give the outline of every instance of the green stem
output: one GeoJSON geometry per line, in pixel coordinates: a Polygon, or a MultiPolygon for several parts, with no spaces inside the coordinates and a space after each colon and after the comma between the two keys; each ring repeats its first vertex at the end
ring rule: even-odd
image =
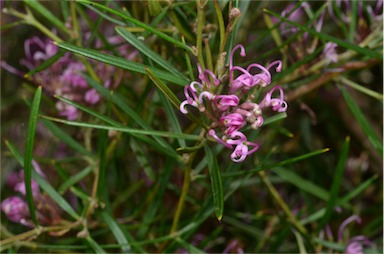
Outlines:
{"type": "MultiPolygon", "coordinates": [[[[223,17],[218,0],[214,0],[214,6],[216,13],[216,14],[218,21],[220,37],[219,52],[218,56],[219,55],[220,56],[224,49],[225,45],[225,29],[223,17]]],[[[215,73],[217,73],[218,67],[218,63],[217,61],[215,68],[215,73]]]]}
{"type": "Polygon", "coordinates": [[[184,181],[181,194],[176,210],[173,220],[172,226],[170,231],[170,235],[174,234],[177,231],[178,225],[179,220],[184,206],[186,197],[188,192],[191,181],[191,179],[192,163],[195,156],[196,152],[194,152],[190,154],[184,154],[184,156],[187,156],[186,169],[185,167],[184,176],[184,181]]]}
{"type": "Polygon", "coordinates": [[[58,42],[62,42],[62,39],[57,36],[53,33],[47,28],[35,19],[31,11],[27,8],[26,9],[27,14],[24,14],[13,9],[9,9],[5,8],[3,9],[3,13],[9,14],[19,18],[25,22],[27,24],[34,26],[42,32],[53,40],[58,42]]]}
{"type": "Polygon", "coordinates": [[[280,195],[269,180],[267,176],[264,171],[259,171],[258,174],[272,196],[277,203],[283,211],[285,214],[288,220],[303,236],[307,236],[309,234],[308,233],[304,226],[300,224],[300,223],[292,213],[289,208],[280,195]]]}
{"type": "Polygon", "coordinates": [[[203,56],[202,45],[202,38],[203,28],[205,21],[205,9],[206,1],[204,0],[197,0],[197,38],[196,43],[197,55],[198,61],[203,71],[204,71],[205,67],[203,56]]]}

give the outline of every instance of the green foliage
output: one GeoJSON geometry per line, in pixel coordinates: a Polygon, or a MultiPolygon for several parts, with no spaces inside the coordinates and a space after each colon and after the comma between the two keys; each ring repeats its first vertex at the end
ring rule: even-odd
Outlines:
{"type": "MultiPolygon", "coordinates": [[[[240,253],[292,253],[343,252],[354,236],[363,235],[374,244],[363,246],[366,253],[382,253],[382,165],[383,161],[382,22],[373,2],[353,1],[348,5],[339,6],[337,2],[312,2],[210,1],[83,1],[34,1],[3,1],[3,30],[2,92],[3,178],[1,202],[14,195],[23,199],[28,207],[27,226],[12,220],[4,207],[2,212],[0,250],[4,252],[165,253],[240,253]],[[265,66],[278,59],[285,63],[279,74],[271,67],[272,87],[279,84],[284,90],[288,111],[274,114],[263,109],[263,126],[259,129],[245,128],[248,140],[259,144],[260,148],[238,164],[230,159],[231,151],[206,134],[218,121],[212,123],[219,115],[202,116],[200,110],[188,106],[188,114],[180,113],[180,103],[187,98],[184,86],[203,79],[196,66],[213,71],[222,84],[207,89],[213,93],[229,94],[228,66],[231,49],[238,43],[245,45],[247,56],[234,55],[234,62],[243,67],[255,62],[265,66]],[[23,173],[24,195],[7,181],[21,169],[23,173]],[[342,239],[338,239],[338,227],[353,214],[361,218],[360,226],[349,224],[344,229],[342,239]],[[23,43],[34,34],[42,41],[29,40],[30,46],[23,43]],[[57,209],[57,216],[47,214],[47,209],[57,209]],[[42,196],[32,194],[35,183],[42,196]],[[327,52],[329,43],[333,43],[335,52],[327,52]]],[[[251,89],[246,95],[248,101],[260,103],[265,90],[251,89]]]]}

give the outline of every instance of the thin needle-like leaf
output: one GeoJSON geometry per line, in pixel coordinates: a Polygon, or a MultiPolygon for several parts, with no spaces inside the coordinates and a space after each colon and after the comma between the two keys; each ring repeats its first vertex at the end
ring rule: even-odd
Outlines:
{"type": "Polygon", "coordinates": [[[116,27],[116,29],[117,33],[121,36],[128,42],[143,54],[154,61],[156,63],[160,66],[176,75],[184,79],[186,79],[182,73],[178,70],[176,68],[157,53],[155,52],[146,45],[145,45],[143,41],[138,39],[138,38],[126,29],[123,27],[116,27]]]}
{"type": "Polygon", "coordinates": [[[194,53],[193,52],[192,48],[175,39],[160,31],[156,28],[150,26],[123,13],[105,6],[96,2],[85,0],[76,0],[76,2],[87,5],[94,6],[98,8],[108,12],[112,14],[114,14],[130,22],[151,32],[154,34],[158,35],[160,38],[164,39],[178,47],[182,48],[192,53],[194,53]]]}
{"type": "Polygon", "coordinates": [[[179,76],[166,71],[160,70],[153,67],[149,67],[139,63],[129,61],[123,58],[99,52],[95,50],[83,48],[69,43],[63,42],[56,42],[57,45],[62,48],[83,56],[105,63],[138,73],[146,74],[146,68],[150,69],[154,73],[160,78],[167,81],[183,86],[188,83],[188,80],[179,76]]]}
{"type": "Polygon", "coordinates": [[[121,249],[123,253],[131,253],[131,247],[128,240],[125,236],[123,232],[118,224],[115,220],[111,215],[111,214],[106,211],[107,210],[103,210],[100,214],[105,223],[106,223],[112,232],[118,243],[122,245],[121,249]]]}
{"type": "Polygon", "coordinates": [[[219,166],[217,160],[212,151],[208,146],[209,145],[205,145],[205,150],[207,158],[209,173],[211,181],[211,185],[213,196],[215,211],[216,218],[220,221],[222,220],[224,208],[224,197],[222,183],[221,175],[219,166]]]}
{"type": "Polygon", "coordinates": [[[41,86],[37,88],[35,93],[31,107],[31,111],[29,119],[27,135],[25,151],[24,160],[24,180],[26,191],[26,197],[30,214],[33,221],[37,227],[38,223],[35,211],[35,205],[33,197],[31,181],[32,181],[32,171],[33,167],[32,164],[34,145],[36,128],[41,98],[42,90],[41,86]]]}
{"type": "Polygon", "coordinates": [[[98,129],[105,130],[117,131],[132,134],[142,134],[157,137],[180,138],[182,138],[188,140],[198,140],[201,138],[200,137],[196,135],[187,134],[183,134],[161,131],[136,129],[125,127],[117,127],[104,125],[94,124],[82,122],[71,121],[45,116],[41,116],[44,118],[53,121],[73,126],[98,129]]]}
{"type": "Polygon", "coordinates": [[[343,177],[345,167],[348,155],[350,138],[348,137],[347,137],[342,147],[342,148],[338,163],[336,167],[335,173],[333,177],[333,180],[330,192],[328,201],[326,207],[326,211],[319,225],[320,229],[324,227],[328,222],[332,215],[336,206],[339,194],[339,191],[343,177]]]}
{"type": "Polygon", "coordinates": [[[63,22],[59,19],[55,15],[42,5],[36,0],[24,0],[24,3],[28,5],[28,6],[36,11],[50,21],[51,24],[61,30],[68,34],[70,34],[70,31],[63,22]]]}
{"type": "Polygon", "coordinates": [[[376,150],[381,154],[383,154],[383,145],[381,141],[378,137],[374,130],[369,123],[365,117],[361,110],[345,87],[341,86],[340,88],[344,98],[349,108],[360,126],[366,135],[367,135],[368,139],[376,150]]]}

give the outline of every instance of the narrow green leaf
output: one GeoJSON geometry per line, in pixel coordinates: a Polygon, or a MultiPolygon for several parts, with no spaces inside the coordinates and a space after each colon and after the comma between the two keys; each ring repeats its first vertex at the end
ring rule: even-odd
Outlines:
{"type": "Polygon", "coordinates": [[[132,23],[149,31],[163,39],[166,40],[176,46],[186,50],[192,53],[194,53],[193,52],[192,48],[173,38],[162,32],[158,29],[150,26],[135,19],[129,16],[128,16],[124,13],[114,10],[96,2],[94,2],[87,0],[76,0],[76,2],[87,5],[94,6],[98,8],[108,12],[112,14],[114,14],[132,23]]]}
{"type": "Polygon", "coordinates": [[[317,185],[301,177],[297,174],[291,170],[289,170],[285,168],[274,168],[273,171],[285,180],[293,184],[299,188],[323,200],[327,201],[329,197],[329,193],[325,190],[317,185]]]}
{"type": "Polygon", "coordinates": [[[125,236],[123,232],[116,221],[114,219],[106,210],[103,210],[100,214],[105,223],[107,224],[114,236],[118,243],[122,245],[121,249],[123,253],[131,253],[131,247],[129,244],[129,242],[125,236]]]}
{"type": "Polygon", "coordinates": [[[344,171],[346,163],[348,156],[350,139],[351,138],[347,137],[342,147],[341,152],[338,163],[336,167],[335,173],[332,179],[333,179],[328,201],[326,206],[326,210],[324,215],[319,225],[319,228],[323,228],[328,222],[334,212],[335,206],[337,205],[337,201],[339,196],[339,190],[343,179],[344,171]]]}
{"type": "Polygon", "coordinates": [[[87,150],[73,138],[58,127],[52,122],[45,119],[41,119],[41,121],[44,125],[44,126],[48,128],[51,133],[60,140],[65,143],[71,148],[83,155],[89,156],[90,157],[94,156],[91,152],[87,150]]]}
{"type": "MultiPolygon", "coordinates": [[[[169,88],[169,87],[164,84],[150,69],[146,68],[147,73],[150,78],[154,83],[159,90],[168,98],[174,107],[178,110],[179,110],[180,105],[180,101],[177,97],[169,88]]],[[[207,129],[207,128],[203,122],[193,114],[188,114],[187,117],[201,126],[202,128],[207,129]]]]}
{"type": "Polygon", "coordinates": [[[82,122],[70,121],[57,118],[54,118],[46,116],[40,116],[42,117],[49,120],[73,126],[98,129],[105,130],[109,130],[122,132],[132,134],[142,134],[151,136],[156,137],[179,138],[182,138],[188,140],[198,140],[201,138],[200,137],[196,135],[187,134],[183,134],[161,131],[136,129],[125,127],[117,127],[104,125],[94,124],[82,122]]]}
{"type": "MultiPolygon", "coordinates": [[[[114,94],[103,86],[93,80],[93,79],[86,75],[83,75],[87,81],[89,85],[96,89],[99,93],[116,105],[132,118],[134,122],[141,126],[144,130],[152,132],[152,128],[141,118],[137,112],[127,105],[124,101],[119,94],[115,93],[114,94]]],[[[179,157],[173,148],[165,140],[160,137],[162,135],[152,135],[154,140],[165,150],[170,154],[173,154],[174,157],[177,158],[179,157]]],[[[138,134],[140,133],[135,133],[138,134]]]]}
{"type": "MultiPolygon", "coordinates": [[[[371,186],[373,182],[377,180],[378,176],[376,175],[361,184],[346,195],[341,199],[337,201],[337,205],[339,206],[343,206],[349,201],[356,197],[370,186],[371,186]]],[[[316,212],[302,220],[301,219],[301,224],[304,225],[320,219],[324,217],[325,211],[325,207],[321,209],[316,211],[316,212]]]]}
{"type": "Polygon", "coordinates": [[[175,108],[179,109],[180,105],[180,101],[177,97],[168,86],[165,85],[150,69],[146,68],[146,71],[151,80],[153,81],[156,86],[170,101],[175,107],[175,108]]]}
{"type": "Polygon", "coordinates": [[[116,27],[115,29],[120,36],[121,36],[128,42],[143,54],[154,61],[156,63],[166,70],[178,76],[183,79],[186,79],[182,73],[178,70],[171,64],[162,57],[147,46],[146,46],[142,40],[140,40],[133,34],[123,27],[116,27]]]}
{"type": "Polygon", "coordinates": [[[33,170],[32,175],[34,179],[39,185],[59,206],[73,218],[77,220],[78,219],[81,217],[73,210],[72,206],[68,204],[68,203],[51,185],[38,174],[34,171],[33,170]]]}
{"type": "Polygon", "coordinates": [[[176,242],[178,242],[188,253],[192,253],[196,254],[201,253],[207,253],[202,250],[198,248],[194,245],[191,243],[186,241],[179,237],[177,239],[176,237],[176,242]]]}
{"type": "MultiPolygon", "coordinates": [[[[180,125],[179,120],[170,102],[163,93],[159,93],[159,96],[162,103],[171,127],[172,127],[173,132],[182,134],[183,133],[180,125]]],[[[186,143],[184,139],[178,139],[178,142],[181,147],[185,147],[186,145],[186,143]]]]}
{"type": "Polygon", "coordinates": [[[368,139],[376,150],[380,153],[378,154],[383,154],[383,145],[381,141],[378,137],[374,130],[364,116],[364,115],[350,94],[344,86],[340,86],[341,91],[346,102],[349,108],[360,126],[366,135],[367,135],[368,139]]]}
{"type": "Polygon", "coordinates": [[[100,254],[101,253],[106,253],[102,247],[101,249],[101,247],[96,241],[91,238],[91,236],[88,236],[85,238],[91,247],[95,252],[96,253],[100,254]]]}
{"type": "Polygon", "coordinates": [[[30,77],[39,72],[44,70],[48,68],[54,63],[58,60],[64,55],[65,51],[65,50],[60,49],[57,53],[50,58],[45,61],[37,67],[31,70],[23,76],[26,77],[30,77]]]}
{"type": "Polygon", "coordinates": [[[28,124],[25,152],[24,159],[24,179],[26,191],[26,197],[30,214],[33,221],[36,226],[38,225],[37,217],[36,216],[34,203],[31,183],[32,179],[32,168],[33,168],[32,164],[34,145],[35,135],[39,109],[40,105],[42,91],[42,87],[40,85],[36,90],[31,107],[31,111],[28,124]]]}
{"type": "Polygon", "coordinates": [[[96,13],[101,17],[106,20],[110,21],[110,22],[115,24],[118,25],[123,26],[127,25],[126,22],[123,22],[115,18],[114,18],[107,14],[99,10],[99,9],[89,5],[90,6],[87,6],[88,8],[96,13]]]}
{"type": "MultiPolygon", "coordinates": [[[[39,175],[34,171],[33,170],[31,174],[33,178],[38,184],[62,209],[75,219],[79,219],[79,216],[67,202],[52,186],[39,175]]],[[[12,154],[22,167],[24,167],[24,163],[23,158],[21,154],[14,145],[12,145],[9,141],[5,141],[5,143],[12,154]]]]}
{"type": "Polygon", "coordinates": [[[382,102],[384,98],[382,94],[372,90],[366,87],[356,83],[344,77],[341,76],[334,79],[337,80],[343,83],[348,86],[353,88],[358,91],[374,98],[382,102]]]}
{"type": "Polygon", "coordinates": [[[135,139],[131,139],[129,145],[130,143],[130,146],[135,155],[135,159],[139,162],[140,166],[144,169],[145,174],[147,175],[150,180],[155,181],[155,175],[154,171],[151,166],[151,164],[149,161],[150,157],[149,154],[145,153],[143,148],[142,147],[135,139]]]}
{"type": "Polygon", "coordinates": [[[357,22],[359,10],[358,12],[358,2],[357,0],[353,0],[349,3],[351,3],[351,10],[349,14],[350,19],[348,35],[348,41],[352,43],[355,41],[356,31],[357,22]]]}
{"type": "Polygon", "coordinates": [[[150,227],[150,223],[154,220],[157,212],[161,207],[165,192],[171,178],[174,161],[170,159],[167,159],[164,168],[160,174],[157,183],[157,187],[154,194],[153,200],[150,204],[143,217],[143,220],[137,232],[137,234],[140,239],[144,238],[148,231],[150,227]]]}
{"type": "Polygon", "coordinates": [[[108,64],[122,68],[128,70],[139,73],[146,74],[146,68],[150,69],[154,73],[160,78],[167,81],[180,85],[184,86],[188,81],[187,79],[173,74],[169,72],[165,71],[152,67],[148,67],[142,64],[128,61],[124,58],[102,53],[96,50],[88,49],[73,45],[69,43],[63,42],[55,42],[59,47],[68,50],[72,52],[95,60],[108,64]]]}
{"type": "Polygon", "coordinates": [[[26,4],[33,9],[43,16],[55,27],[68,34],[70,34],[70,30],[65,26],[64,22],[63,22],[59,19],[46,8],[42,5],[36,0],[24,0],[25,5],[26,4]]]}
{"type": "Polygon", "coordinates": [[[342,198],[338,204],[339,205],[341,206],[346,204],[346,203],[354,198],[365,190],[373,184],[378,178],[377,174],[376,176],[375,174],[374,176],[362,183],[356,188],[355,188],[349,192],[342,198]]]}
{"type": "Polygon", "coordinates": [[[97,190],[96,194],[99,200],[105,202],[104,198],[106,194],[107,186],[105,186],[108,182],[106,178],[107,178],[107,158],[108,136],[108,131],[106,130],[98,130],[98,158],[99,158],[97,167],[98,173],[98,177],[97,190]]]}
{"type": "Polygon", "coordinates": [[[216,218],[220,221],[222,220],[224,207],[224,197],[220,169],[217,160],[212,151],[208,146],[209,145],[205,145],[205,149],[207,160],[210,177],[214,203],[216,218]]]}
{"type": "Polygon", "coordinates": [[[329,149],[325,148],[302,155],[295,157],[282,161],[275,163],[264,165],[257,166],[256,168],[249,170],[235,172],[227,173],[223,174],[223,177],[229,177],[245,175],[256,173],[259,171],[268,169],[272,169],[276,167],[280,167],[286,165],[292,164],[299,161],[311,158],[311,157],[319,155],[329,151],[329,149]]]}
{"type": "Polygon", "coordinates": [[[69,188],[85,177],[90,173],[92,172],[92,168],[90,165],[75,175],[72,176],[68,178],[68,180],[61,184],[59,188],[58,187],[58,192],[62,194],[69,188]]]}
{"type": "Polygon", "coordinates": [[[270,124],[284,119],[287,118],[287,114],[286,112],[282,112],[282,113],[277,114],[273,116],[266,118],[263,123],[263,126],[268,125],[270,124]]]}
{"type": "MultiPolygon", "coordinates": [[[[90,109],[79,104],[62,97],[56,96],[59,99],[67,103],[76,107],[85,112],[90,114],[103,121],[115,127],[120,127],[124,128],[125,126],[122,124],[108,117],[90,109]]],[[[168,148],[164,149],[164,145],[160,144],[147,136],[141,134],[137,134],[131,133],[131,135],[151,145],[151,147],[157,150],[158,151],[176,158],[178,157],[177,153],[175,153],[174,149],[168,146],[168,148]]],[[[52,122],[45,120],[47,119],[41,119],[43,120],[51,123],[52,122]]]]}
{"type": "Polygon", "coordinates": [[[355,44],[341,40],[328,34],[322,33],[308,27],[292,21],[284,17],[283,17],[276,13],[266,9],[264,9],[264,12],[274,16],[287,23],[301,29],[302,30],[309,33],[314,36],[316,36],[326,41],[333,42],[337,44],[338,46],[355,51],[355,52],[371,57],[381,59],[383,59],[383,55],[382,52],[375,51],[367,48],[363,48],[355,44]]]}

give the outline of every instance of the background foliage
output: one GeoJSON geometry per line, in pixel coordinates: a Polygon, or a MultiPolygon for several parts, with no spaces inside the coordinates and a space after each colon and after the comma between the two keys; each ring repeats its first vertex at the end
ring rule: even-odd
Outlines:
{"type": "Polygon", "coordinates": [[[1,77],[2,115],[2,145],[1,200],[17,195],[28,203],[27,225],[12,221],[3,210],[1,221],[1,250],[5,252],[151,252],[281,253],[292,252],[345,252],[355,236],[362,235],[370,241],[358,241],[367,253],[382,252],[382,158],[383,98],[382,6],[376,1],[281,2],[275,1],[100,1],[92,3],[86,0],[70,2],[30,1],[2,1],[1,77]],[[250,133],[249,138],[261,144],[260,149],[241,163],[231,162],[228,150],[206,139],[198,114],[188,117],[179,112],[178,105],[184,99],[183,87],[197,78],[197,63],[213,70],[222,52],[229,52],[238,43],[245,45],[247,57],[235,59],[246,66],[254,61],[264,65],[278,59],[283,61],[283,71],[272,76],[272,84],[283,86],[289,107],[286,115],[267,119],[265,127],[250,133]],[[35,36],[58,45],[58,52],[29,68],[19,62],[27,56],[25,42],[35,36]],[[25,195],[16,192],[7,179],[21,169],[25,172],[22,177],[25,195]],[[63,73],[70,68],[73,72],[71,82],[86,82],[85,86],[78,85],[68,92],[63,73]],[[348,225],[338,237],[339,226],[350,216],[360,216],[361,222],[348,225]],[[327,43],[334,43],[335,50],[326,51],[327,43]],[[238,16],[230,16],[235,7],[242,13],[238,16]],[[69,63],[82,63],[76,67],[60,60],[66,57],[69,63]],[[81,99],[93,88],[91,99],[81,99]],[[40,194],[35,195],[34,182],[39,186],[40,194]],[[73,120],[65,109],[77,113],[73,120]]]}

